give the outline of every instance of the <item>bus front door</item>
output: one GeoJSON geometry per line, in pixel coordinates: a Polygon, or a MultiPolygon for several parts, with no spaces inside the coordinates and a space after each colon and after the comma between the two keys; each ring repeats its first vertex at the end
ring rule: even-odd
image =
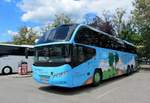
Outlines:
{"type": "Polygon", "coordinates": [[[87,61],[87,55],[85,53],[85,47],[79,46],[75,48],[74,47],[73,53],[74,51],[73,55],[73,59],[74,57],[73,61],[75,64],[76,65],[73,69],[73,85],[76,86],[80,86],[86,84],[86,81],[90,78],[92,77],[92,67],[93,61],[92,59],[88,59],[87,61]]]}

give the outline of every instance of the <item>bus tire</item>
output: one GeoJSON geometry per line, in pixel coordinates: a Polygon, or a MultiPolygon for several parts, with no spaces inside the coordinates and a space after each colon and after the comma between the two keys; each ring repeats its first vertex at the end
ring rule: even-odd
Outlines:
{"type": "Polygon", "coordinates": [[[100,70],[96,69],[93,76],[93,86],[97,86],[101,83],[102,79],[102,74],[100,70]]]}
{"type": "Polygon", "coordinates": [[[12,73],[12,68],[9,66],[5,66],[2,70],[2,74],[7,75],[12,73]]]}
{"type": "Polygon", "coordinates": [[[129,65],[127,67],[126,75],[130,75],[131,73],[131,69],[129,65]]]}
{"type": "Polygon", "coordinates": [[[136,70],[134,70],[134,67],[135,66],[131,65],[131,71],[132,73],[136,70]]]}

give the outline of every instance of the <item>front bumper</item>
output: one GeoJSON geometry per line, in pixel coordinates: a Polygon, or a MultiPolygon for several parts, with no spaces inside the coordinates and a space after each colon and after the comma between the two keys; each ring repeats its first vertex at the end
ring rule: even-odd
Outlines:
{"type": "Polygon", "coordinates": [[[62,65],[64,66],[54,67],[40,67],[32,66],[33,73],[33,77],[36,81],[40,83],[54,86],[67,87],[72,88],[73,86],[73,82],[71,68],[69,65],[62,65]]]}

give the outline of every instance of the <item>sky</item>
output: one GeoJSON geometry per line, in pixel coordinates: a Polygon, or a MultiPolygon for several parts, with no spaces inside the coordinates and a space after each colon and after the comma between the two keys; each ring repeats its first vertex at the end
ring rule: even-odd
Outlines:
{"type": "Polygon", "coordinates": [[[73,20],[78,22],[79,23],[83,21],[84,17],[89,16],[93,17],[93,15],[95,15],[100,16],[104,10],[106,11],[110,10],[109,11],[113,13],[118,8],[122,8],[126,10],[128,15],[130,14],[130,12],[133,8],[132,4],[133,0],[1,0],[0,5],[0,42],[8,42],[12,41],[13,35],[17,35],[20,27],[25,26],[32,27],[38,30],[41,26],[45,25],[48,23],[52,22],[54,19],[56,14],[62,14],[62,13],[66,14],[72,18],[73,20]]]}

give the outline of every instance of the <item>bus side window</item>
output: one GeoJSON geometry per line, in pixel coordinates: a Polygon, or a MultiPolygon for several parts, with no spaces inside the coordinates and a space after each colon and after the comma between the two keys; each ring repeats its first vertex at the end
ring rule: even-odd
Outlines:
{"type": "Polygon", "coordinates": [[[29,53],[28,54],[29,50],[27,47],[25,50],[25,58],[28,59],[29,53]]]}
{"type": "Polygon", "coordinates": [[[72,53],[73,51],[72,55],[72,59],[75,64],[77,61],[77,57],[78,59],[77,55],[78,57],[77,52],[77,46],[73,46],[72,53]]]}
{"type": "Polygon", "coordinates": [[[85,57],[87,60],[95,56],[96,54],[96,53],[95,49],[89,48],[84,48],[84,51],[85,57]]]}
{"type": "Polygon", "coordinates": [[[84,61],[84,56],[83,47],[80,47],[79,45],[78,50],[78,62],[80,63],[84,61]]]}
{"type": "Polygon", "coordinates": [[[88,45],[91,44],[91,38],[90,34],[91,36],[89,29],[88,28],[84,28],[84,27],[80,29],[79,30],[77,33],[76,38],[75,36],[75,41],[76,43],[80,43],[88,45]]]}
{"type": "Polygon", "coordinates": [[[85,57],[84,55],[83,48],[82,46],[74,46],[73,48],[73,52],[72,59],[75,64],[79,64],[83,62],[85,60],[84,56],[85,57]]]}

